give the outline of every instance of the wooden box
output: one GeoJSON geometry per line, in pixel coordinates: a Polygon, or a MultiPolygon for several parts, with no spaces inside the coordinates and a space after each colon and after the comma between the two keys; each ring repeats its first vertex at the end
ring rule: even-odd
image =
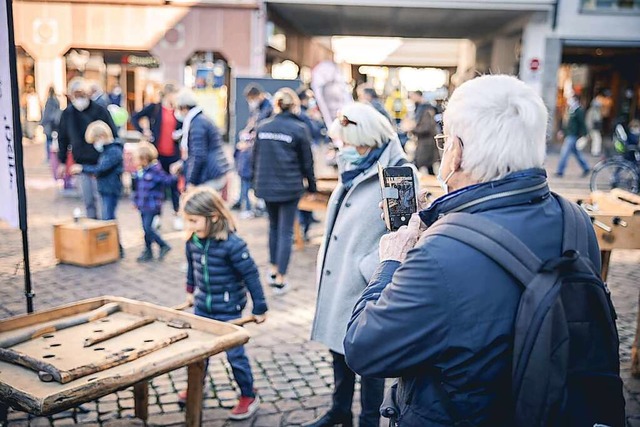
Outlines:
{"type": "Polygon", "coordinates": [[[87,267],[97,266],[117,261],[119,258],[118,229],[115,221],[104,221],[82,218],[77,221],[71,221],[54,225],[54,245],[55,257],[59,262],[87,267]]]}

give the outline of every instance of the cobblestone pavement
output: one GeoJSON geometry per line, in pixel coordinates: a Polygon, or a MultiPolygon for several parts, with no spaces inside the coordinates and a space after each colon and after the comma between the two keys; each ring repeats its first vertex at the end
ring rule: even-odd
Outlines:
{"type": "MultiPolygon", "coordinates": [[[[312,242],[301,251],[294,251],[289,277],[292,288],[285,296],[274,296],[266,289],[270,309],[267,322],[261,325],[247,325],[252,337],[247,347],[255,375],[255,384],[264,403],[254,418],[240,422],[227,421],[228,410],[235,404],[238,391],[230,377],[230,368],[223,355],[213,357],[209,366],[203,414],[203,426],[246,426],[261,427],[294,426],[311,419],[328,408],[333,378],[329,353],[323,346],[308,340],[315,305],[315,260],[322,227],[317,226],[312,232],[312,242]]],[[[172,231],[170,208],[167,204],[162,221],[162,234],[174,248],[164,260],[141,265],[134,260],[144,246],[139,217],[129,202],[123,200],[117,211],[126,258],[118,263],[90,269],[57,264],[53,258],[52,223],[71,218],[73,209],[83,205],[79,199],[60,195],[41,159],[42,145],[25,145],[26,157],[29,215],[30,256],[36,309],[43,309],[82,299],[104,295],[117,295],[167,306],[179,304],[184,300],[183,245],[184,233],[172,231]]],[[[628,364],[635,325],[640,275],[640,251],[621,251],[613,253],[609,280],[619,317],[619,327],[622,341],[621,354],[628,405],[629,425],[640,426],[640,381],[629,378],[628,364]]],[[[22,412],[10,411],[8,426],[58,426],[78,424],[90,426],[134,426],[143,424],[133,418],[133,392],[127,389],[48,418],[33,418],[22,412]]],[[[0,229],[0,319],[25,312],[20,235],[17,231],[0,229]]],[[[176,392],[186,386],[186,369],[181,369],[152,380],[150,390],[149,426],[184,425],[184,415],[178,405],[176,392]]],[[[248,241],[252,254],[264,274],[267,266],[267,221],[263,218],[240,221],[240,234],[248,241]]],[[[587,185],[575,164],[571,164],[563,181],[551,179],[553,189],[587,192],[587,185]]],[[[358,398],[356,394],[353,411],[358,412],[358,398]]],[[[552,155],[547,163],[554,165],[557,158],[552,155]]]]}

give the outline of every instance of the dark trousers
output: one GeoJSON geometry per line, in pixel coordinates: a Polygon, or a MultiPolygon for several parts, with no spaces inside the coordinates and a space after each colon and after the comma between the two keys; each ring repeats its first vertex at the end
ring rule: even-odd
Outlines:
{"type": "MultiPolygon", "coordinates": [[[[226,351],[227,359],[232,368],[232,371],[234,378],[240,389],[242,396],[251,397],[255,397],[255,393],[253,387],[253,377],[249,360],[245,352],[244,346],[237,346],[226,351]]],[[[195,307],[195,315],[209,318],[220,321],[227,321],[239,318],[241,314],[235,315],[216,315],[202,311],[195,307]]],[[[207,358],[205,372],[207,371],[209,361],[207,358]]]]}
{"type": "Polygon", "coordinates": [[[142,223],[144,232],[145,247],[150,250],[153,242],[155,242],[161,247],[168,246],[166,242],[160,237],[153,227],[153,221],[156,216],[158,216],[158,213],[152,212],[141,212],[142,223]]]}
{"type": "Polygon", "coordinates": [[[306,237],[311,225],[313,222],[313,212],[300,210],[299,213],[298,217],[300,225],[303,231],[305,237],[306,237]]]}
{"type": "MultiPolygon", "coordinates": [[[[334,381],[334,389],[332,399],[332,411],[338,414],[350,415],[352,405],[355,383],[355,374],[346,364],[344,355],[331,351],[333,359],[334,381]]],[[[361,377],[361,412],[359,416],[359,426],[364,427],[378,427],[380,422],[380,415],[379,411],[383,400],[384,392],[384,379],[361,377]]]]}
{"type": "Polygon", "coordinates": [[[269,240],[270,262],[273,265],[277,265],[278,269],[278,273],[282,275],[286,274],[292,249],[294,224],[297,211],[298,199],[284,202],[266,202],[266,206],[269,218],[269,240]]]}
{"type": "Polygon", "coordinates": [[[249,191],[251,188],[252,183],[251,179],[241,178],[240,195],[238,202],[241,208],[241,210],[244,205],[244,210],[249,211],[251,210],[251,204],[249,196],[249,191]]]}
{"type": "MultiPolygon", "coordinates": [[[[168,188],[171,194],[171,198],[174,212],[179,212],[180,193],[177,186],[177,180],[175,180],[168,188]]],[[[164,157],[166,156],[159,156],[158,160],[165,172],[170,173],[169,166],[179,160],[180,158],[176,156],[164,157]]]]}
{"type": "Polygon", "coordinates": [[[102,220],[115,220],[116,218],[115,214],[117,206],[119,200],[119,196],[111,194],[101,194],[102,210],[102,220]]]}

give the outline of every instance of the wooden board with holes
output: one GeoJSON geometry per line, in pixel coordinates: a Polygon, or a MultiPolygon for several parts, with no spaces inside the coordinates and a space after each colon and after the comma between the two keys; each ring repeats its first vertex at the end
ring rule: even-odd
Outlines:
{"type": "Polygon", "coordinates": [[[110,303],[116,303],[120,310],[103,318],[64,329],[46,333],[35,338],[13,345],[10,349],[38,360],[43,360],[63,371],[72,371],[78,367],[98,365],[112,355],[140,351],[184,334],[181,338],[135,359],[110,368],[92,373],[63,384],[55,381],[43,382],[35,371],[12,363],[0,362],[0,400],[17,409],[36,415],[45,415],[64,410],[184,366],[190,365],[230,348],[243,344],[249,340],[249,334],[244,329],[224,322],[219,322],[147,303],[116,297],[104,297],[79,302],[54,309],[0,321],[0,341],[6,341],[40,329],[45,330],[61,321],[90,312],[110,303]],[[125,330],[137,321],[141,326],[85,348],[85,340],[121,329],[125,330]],[[139,321],[151,318],[152,322],[139,321]]]}

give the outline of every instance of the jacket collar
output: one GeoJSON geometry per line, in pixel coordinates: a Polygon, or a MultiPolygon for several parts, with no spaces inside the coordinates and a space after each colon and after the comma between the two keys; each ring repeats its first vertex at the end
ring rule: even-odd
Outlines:
{"type": "Polygon", "coordinates": [[[533,168],[509,174],[502,179],[474,185],[460,189],[436,199],[432,205],[419,213],[421,219],[428,227],[448,213],[459,212],[475,213],[501,207],[535,203],[547,198],[550,194],[545,170],[540,168],[533,168]]]}

